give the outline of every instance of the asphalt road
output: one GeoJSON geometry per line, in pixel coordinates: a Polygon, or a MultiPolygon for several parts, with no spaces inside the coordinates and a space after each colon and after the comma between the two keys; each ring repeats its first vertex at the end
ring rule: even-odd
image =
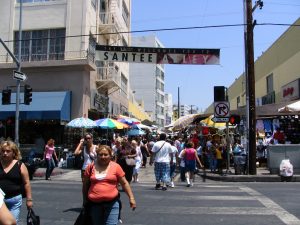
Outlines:
{"type": "MultiPolygon", "coordinates": [[[[199,177],[195,183],[194,187],[187,188],[184,183],[177,182],[175,188],[166,191],[158,190],[154,190],[154,182],[145,180],[139,183],[133,183],[132,186],[138,205],[135,211],[130,210],[127,197],[123,191],[121,194],[123,205],[122,217],[124,225],[180,225],[184,224],[243,225],[282,225],[286,224],[293,225],[300,225],[300,200],[299,183],[228,183],[212,181],[207,180],[204,184],[199,177]]],[[[34,203],[34,208],[37,214],[41,216],[41,225],[54,225],[58,224],[69,225],[73,224],[81,208],[81,183],[79,178],[74,179],[70,176],[54,177],[52,181],[38,180],[34,180],[32,184],[34,203]]],[[[26,210],[23,205],[21,218],[24,225],[25,224],[26,210]]],[[[77,176],[77,171],[73,175],[77,176]]]]}

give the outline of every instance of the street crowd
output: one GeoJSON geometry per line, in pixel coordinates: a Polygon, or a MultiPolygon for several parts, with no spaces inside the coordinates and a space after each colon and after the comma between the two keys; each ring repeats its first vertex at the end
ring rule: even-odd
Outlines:
{"type": "MultiPolygon", "coordinates": [[[[131,182],[138,183],[140,178],[140,170],[148,166],[153,166],[156,183],[153,185],[155,190],[166,191],[170,188],[176,188],[174,180],[176,171],[180,172],[180,182],[186,182],[187,189],[193,186],[196,172],[203,169],[223,175],[223,169],[226,168],[228,162],[232,163],[234,154],[246,155],[239,138],[235,138],[229,148],[230,152],[226,152],[228,148],[224,136],[218,135],[199,135],[196,131],[188,135],[184,134],[179,136],[169,136],[163,132],[156,137],[144,135],[131,137],[118,135],[107,145],[103,144],[95,145],[92,133],[86,133],[75,148],[74,154],[82,157],[83,161],[81,167],[83,210],[74,224],[117,224],[121,219],[121,213],[122,205],[119,192],[124,191],[128,196],[130,207],[134,210],[137,206],[130,184],[131,182]]],[[[29,175],[27,168],[21,160],[21,155],[17,146],[12,140],[1,141],[0,148],[0,216],[0,224],[18,224],[21,206],[24,197],[28,210],[32,209],[33,203],[29,175]]],[[[54,146],[55,140],[49,139],[45,145],[43,157],[46,163],[46,170],[45,179],[50,181],[52,172],[58,161],[54,146]]],[[[244,173],[245,168],[241,168],[244,173]]]]}

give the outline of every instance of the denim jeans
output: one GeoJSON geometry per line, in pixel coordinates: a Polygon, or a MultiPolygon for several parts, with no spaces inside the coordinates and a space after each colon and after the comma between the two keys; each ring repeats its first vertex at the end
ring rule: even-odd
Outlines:
{"type": "Polygon", "coordinates": [[[119,203],[120,202],[116,201],[109,204],[109,203],[104,206],[100,204],[93,204],[93,202],[90,206],[90,212],[92,223],[92,224],[103,225],[116,225],[118,224],[119,212],[119,203]]]}
{"type": "Polygon", "coordinates": [[[45,176],[46,174],[46,179],[47,179],[51,176],[52,172],[55,167],[55,163],[53,158],[49,159],[46,159],[46,164],[47,170],[46,168],[46,172],[45,176]]]}
{"type": "Polygon", "coordinates": [[[20,195],[22,194],[18,195],[14,197],[6,199],[4,199],[4,201],[7,207],[14,217],[16,220],[18,224],[21,209],[22,203],[22,195],[20,195]]]}

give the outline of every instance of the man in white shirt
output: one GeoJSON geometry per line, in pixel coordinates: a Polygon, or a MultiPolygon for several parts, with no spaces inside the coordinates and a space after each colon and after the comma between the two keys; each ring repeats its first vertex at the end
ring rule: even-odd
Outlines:
{"type": "Polygon", "coordinates": [[[159,189],[161,186],[161,182],[162,184],[162,189],[163,191],[167,190],[167,186],[166,186],[170,181],[170,163],[173,163],[173,153],[170,143],[166,142],[166,135],[167,134],[163,133],[159,135],[159,141],[156,142],[153,147],[151,151],[152,155],[151,156],[150,164],[151,166],[154,160],[154,169],[156,180],[156,184],[155,189],[159,189]]]}

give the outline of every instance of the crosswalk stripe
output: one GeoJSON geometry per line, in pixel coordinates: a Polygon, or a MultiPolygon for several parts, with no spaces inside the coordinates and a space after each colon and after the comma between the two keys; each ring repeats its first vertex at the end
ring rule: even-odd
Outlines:
{"type": "Polygon", "coordinates": [[[198,214],[198,215],[203,214],[208,214],[229,215],[274,215],[274,213],[272,210],[263,208],[264,207],[174,207],[176,206],[168,207],[164,207],[156,206],[156,207],[149,209],[144,209],[150,213],[170,214],[168,213],[177,214],[181,214],[185,215],[198,214]]]}
{"type": "Polygon", "coordinates": [[[273,201],[267,197],[256,191],[248,187],[240,187],[240,189],[246,192],[255,199],[260,202],[269,210],[286,224],[289,225],[296,225],[300,224],[300,220],[295,216],[284,209],[273,201]]]}
{"type": "MultiPolygon", "coordinates": [[[[188,201],[192,200],[194,201],[203,200],[207,200],[224,201],[257,201],[250,196],[227,196],[223,195],[213,196],[197,196],[191,195],[193,196],[187,195],[171,195],[173,196],[168,196],[168,200],[183,200],[188,201]]],[[[151,199],[159,200],[163,197],[159,196],[152,196],[151,194],[151,199]]],[[[147,194],[144,194],[144,196],[147,196],[147,194]]]]}

